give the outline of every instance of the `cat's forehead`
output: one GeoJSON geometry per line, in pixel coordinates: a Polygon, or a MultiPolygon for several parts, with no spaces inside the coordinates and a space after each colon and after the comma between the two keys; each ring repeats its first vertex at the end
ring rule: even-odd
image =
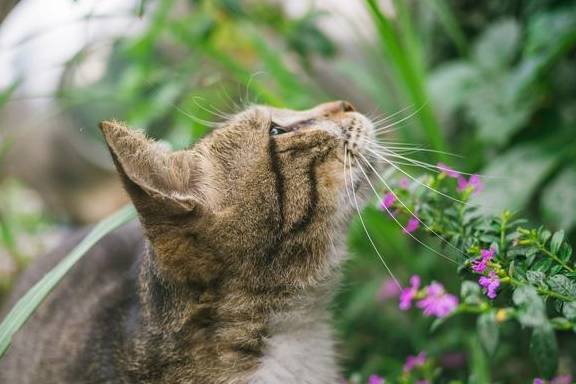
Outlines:
{"type": "Polygon", "coordinates": [[[306,120],[317,118],[323,114],[323,110],[321,108],[317,107],[305,110],[298,110],[279,108],[263,105],[256,105],[251,108],[251,112],[270,120],[281,126],[288,126],[292,124],[306,120]]]}

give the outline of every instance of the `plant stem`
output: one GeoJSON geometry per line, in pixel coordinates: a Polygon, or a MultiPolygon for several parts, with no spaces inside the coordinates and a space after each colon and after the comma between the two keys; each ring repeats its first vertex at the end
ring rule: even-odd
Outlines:
{"type": "MultiPolygon", "coordinates": [[[[565,301],[569,302],[576,301],[575,297],[563,295],[553,291],[543,288],[536,288],[537,292],[542,295],[553,297],[565,301]]],[[[502,278],[501,281],[503,283],[509,283],[515,286],[523,286],[527,284],[508,276],[509,277],[502,278]]]]}
{"type": "Polygon", "coordinates": [[[538,249],[546,255],[551,258],[559,264],[563,266],[564,268],[570,272],[575,272],[575,268],[572,268],[559,258],[548,250],[539,242],[535,245],[537,245],[538,249]]]}

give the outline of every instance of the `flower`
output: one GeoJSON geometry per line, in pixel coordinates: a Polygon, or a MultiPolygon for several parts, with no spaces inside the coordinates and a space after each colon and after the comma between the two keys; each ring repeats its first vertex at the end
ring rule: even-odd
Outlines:
{"type": "Polygon", "coordinates": [[[432,282],[426,289],[426,297],[417,303],[417,307],[423,309],[424,316],[434,316],[440,318],[446,317],[455,310],[459,303],[457,297],[451,294],[445,292],[444,287],[439,282],[432,282]]]}
{"type": "Polygon", "coordinates": [[[475,259],[477,260],[472,261],[472,268],[473,272],[478,273],[484,273],[487,267],[487,263],[492,260],[496,252],[495,248],[491,247],[489,250],[482,249],[480,253],[481,253],[480,259],[475,259]]]}
{"type": "MultiPolygon", "coordinates": [[[[565,375],[561,376],[558,376],[554,378],[549,381],[550,384],[570,384],[574,381],[572,381],[572,376],[570,375],[565,375]]],[[[536,378],[533,380],[533,384],[545,384],[546,382],[544,379],[540,378],[536,378]]]]}
{"type": "Polygon", "coordinates": [[[414,356],[408,356],[405,362],[403,369],[404,372],[407,373],[411,371],[416,367],[420,367],[424,365],[426,362],[426,356],[425,352],[420,352],[418,355],[414,356]]]}
{"type": "Polygon", "coordinates": [[[437,165],[437,169],[438,169],[443,173],[449,177],[454,178],[458,178],[461,176],[459,172],[455,170],[443,163],[438,163],[437,165]]]}
{"type": "Polygon", "coordinates": [[[389,192],[384,195],[384,196],[380,203],[380,208],[385,211],[389,211],[392,206],[396,200],[396,197],[394,193],[390,192],[389,192]]]}
{"type": "Polygon", "coordinates": [[[470,177],[467,181],[465,177],[461,176],[457,176],[458,182],[458,190],[460,191],[464,191],[468,188],[471,188],[473,192],[479,192],[483,189],[483,185],[480,179],[479,175],[474,174],[470,176],[470,177]]]}
{"type": "Polygon", "coordinates": [[[400,293],[400,301],[399,308],[404,311],[410,309],[412,304],[412,300],[416,297],[420,286],[421,281],[419,275],[413,275],[410,279],[410,288],[404,288],[400,293]]]}
{"type": "Polygon", "coordinates": [[[500,281],[495,272],[491,270],[488,276],[481,276],[479,279],[479,283],[484,289],[486,296],[491,299],[495,299],[496,295],[497,295],[496,291],[500,285],[500,281]]]}
{"type": "Polygon", "coordinates": [[[408,178],[404,177],[400,179],[399,184],[400,188],[406,190],[410,188],[410,180],[408,178]]]}
{"type": "Polygon", "coordinates": [[[412,216],[408,221],[405,227],[404,226],[404,231],[407,235],[408,234],[415,232],[418,228],[420,223],[419,219],[415,216],[412,216]]]}
{"type": "Polygon", "coordinates": [[[383,281],[377,294],[377,300],[383,302],[394,297],[396,297],[401,293],[401,289],[395,281],[391,279],[387,279],[383,281]]]}
{"type": "Polygon", "coordinates": [[[571,375],[564,375],[562,376],[558,376],[556,377],[551,380],[551,384],[570,384],[573,382],[572,377],[571,375]]]}
{"type": "Polygon", "coordinates": [[[370,375],[368,379],[368,384],[383,384],[385,383],[385,379],[384,378],[374,374],[372,375],[370,375]]]}

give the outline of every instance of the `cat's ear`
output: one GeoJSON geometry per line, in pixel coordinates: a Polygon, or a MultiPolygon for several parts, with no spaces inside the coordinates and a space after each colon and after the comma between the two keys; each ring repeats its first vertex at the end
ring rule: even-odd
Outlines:
{"type": "Polygon", "coordinates": [[[101,122],[100,127],[124,185],[136,208],[145,220],[148,216],[159,215],[163,216],[195,210],[198,205],[198,188],[200,173],[197,164],[191,153],[185,151],[171,152],[156,142],[146,137],[142,132],[130,129],[119,122],[101,122]]]}

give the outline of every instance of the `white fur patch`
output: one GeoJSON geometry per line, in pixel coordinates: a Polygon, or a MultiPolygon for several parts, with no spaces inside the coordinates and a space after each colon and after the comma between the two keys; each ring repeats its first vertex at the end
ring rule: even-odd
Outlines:
{"type": "Polygon", "coordinates": [[[247,382],[251,384],[333,384],[339,382],[339,374],[334,351],[334,345],[329,325],[320,319],[317,323],[311,319],[297,318],[297,315],[293,314],[272,326],[272,336],[266,340],[265,354],[258,369],[247,382]]]}

